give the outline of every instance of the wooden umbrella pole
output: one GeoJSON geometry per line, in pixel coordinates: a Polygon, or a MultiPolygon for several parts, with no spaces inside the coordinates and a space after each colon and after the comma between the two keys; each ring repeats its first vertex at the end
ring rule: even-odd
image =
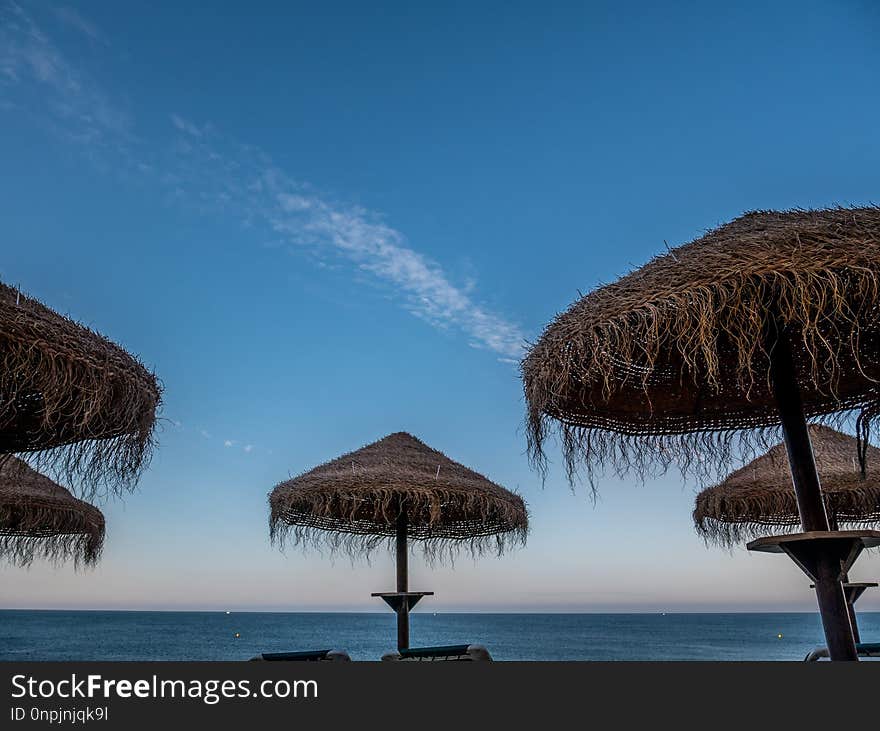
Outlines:
{"type": "MultiPolygon", "coordinates": [[[[848,586],[848,577],[845,573],[841,578],[843,585],[854,642],[858,645],[861,641],[860,634],[855,606],[855,602],[861,595],[865,588],[859,587],[848,586]]],[[[815,588],[815,584],[811,584],[811,588],[815,588]]]]}
{"type": "MultiPolygon", "coordinates": [[[[847,604],[854,641],[857,645],[861,642],[857,616],[855,608],[855,603],[868,586],[864,585],[850,585],[847,574],[843,574],[841,578],[847,604]]],[[[811,588],[815,588],[815,584],[811,584],[811,588]]],[[[836,531],[836,528],[831,529],[836,531]]]]}
{"type": "MultiPolygon", "coordinates": [[[[830,527],[826,512],[806,421],[790,343],[784,328],[777,326],[770,341],[770,375],[782,426],[803,531],[828,531],[830,527]]],[[[816,592],[830,660],[858,660],[848,605],[840,578],[840,562],[831,555],[821,552],[816,558],[816,592]]]]}
{"type": "MultiPolygon", "coordinates": [[[[855,601],[861,594],[853,594],[853,590],[846,586],[849,581],[848,573],[844,573],[841,577],[842,586],[843,584],[854,642],[857,644],[861,642],[860,634],[855,607],[855,601]]],[[[832,530],[839,530],[838,523],[836,516],[833,513],[829,518],[832,530]]]]}
{"type": "Polygon", "coordinates": [[[847,605],[853,637],[855,643],[860,643],[860,633],[858,627],[857,618],[854,603],[848,600],[847,605]]]}
{"type": "MultiPolygon", "coordinates": [[[[397,581],[396,588],[398,593],[408,593],[408,560],[407,537],[408,524],[406,511],[401,507],[396,523],[396,559],[397,581]]],[[[407,598],[402,598],[397,609],[397,620],[398,650],[408,649],[409,645],[409,602],[407,598]]]]}
{"type": "MultiPolygon", "coordinates": [[[[844,592],[854,641],[857,644],[861,642],[856,612],[854,604],[860,593],[854,594],[852,589],[847,586],[849,580],[848,573],[841,574],[841,582],[844,588],[844,592]]],[[[840,530],[839,521],[836,513],[833,509],[829,509],[829,506],[826,502],[826,512],[829,524],[829,529],[833,531],[840,530]]]]}

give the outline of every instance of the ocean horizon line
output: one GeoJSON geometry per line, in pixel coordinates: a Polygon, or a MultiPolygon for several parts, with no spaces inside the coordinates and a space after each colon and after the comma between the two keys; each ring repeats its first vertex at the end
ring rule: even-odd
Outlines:
{"type": "MultiPolygon", "coordinates": [[[[543,611],[505,610],[413,610],[412,614],[433,615],[510,615],[523,616],[568,615],[576,616],[589,615],[609,616],[613,615],[632,616],[677,615],[804,615],[816,613],[809,610],[752,609],[748,610],[670,610],[622,610],[618,611],[600,610],[547,610],[543,611]]],[[[381,609],[371,610],[272,609],[229,609],[133,608],[110,608],[56,607],[51,608],[14,607],[0,609],[0,613],[26,612],[57,613],[77,612],[90,613],[129,613],[200,614],[239,614],[296,615],[385,615],[389,613],[381,609]]],[[[880,613],[878,609],[859,611],[859,615],[880,613]]]]}

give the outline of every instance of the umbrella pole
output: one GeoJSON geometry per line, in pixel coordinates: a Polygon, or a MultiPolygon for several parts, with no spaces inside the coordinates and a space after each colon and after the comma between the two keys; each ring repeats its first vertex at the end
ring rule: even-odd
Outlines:
{"type": "MultiPolygon", "coordinates": [[[[407,513],[401,509],[396,522],[396,589],[398,593],[408,593],[407,513]]],[[[408,649],[409,645],[409,599],[403,599],[397,609],[397,622],[398,650],[408,649]]]]}
{"type": "MultiPolygon", "coordinates": [[[[829,531],[830,527],[824,503],[804,412],[801,394],[796,378],[796,372],[789,340],[783,328],[777,325],[775,335],[770,341],[770,375],[779,413],[800,516],[804,532],[829,531]]],[[[858,660],[850,616],[850,611],[841,582],[841,567],[839,559],[820,549],[815,556],[815,588],[830,660],[858,660]]]]}
{"type": "Polygon", "coordinates": [[[858,627],[857,618],[854,603],[848,596],[847,605],[854,642],[859,644],[860,640],[860,633],[858,627]]]}
{"type": "MultiPolygon", "coordinates": [[[[853,637],[854,641],[857,645],[861,642],[859,629],[855,607],[855,603],[864,591],[866,586],[852,585],[848,583],[848,576],[844,573],[842,580],[853,637]]],[[[815,584],[811,584],[809,588],[815,588],[815,584]]],[[[831,529],[836,531],[836,528],[831,529]]]]}
{"type": "MultiPolygon", "coordinates": [[[[847,586],[849,581],[848,572],[842,575],[841,580],[844,590],[854,641],[857,644],[861,642],[860,635],[854,603],[861,593],[855,594],[851,588],[847,586]]],[[[831,530],[839,530],[839,524],[835,513],[832,510],[829,516],[829,524],[831,530]]]]}
{"type": "Polygon", "coordinates": [[[409,648],[409,612],[419,601],[423,596],[431,596],[434,592],[410,592],[408,586],[408,517],[402,504],[395,522],[396,552],[396,591],[375,593],[372,595],[382,598],[397,615],[397,643],[399,652],[409,648]]]}

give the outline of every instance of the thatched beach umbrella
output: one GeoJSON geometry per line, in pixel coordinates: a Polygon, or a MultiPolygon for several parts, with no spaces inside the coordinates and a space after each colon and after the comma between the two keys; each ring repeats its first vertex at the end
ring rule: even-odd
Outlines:
{"type": "Polygon", "coordinates": [[[27,566],[36,556],[58,561],[72,559],[78,563],[93,564],[99,558],[103,544],[105,529],[104,515],[97,508],[72,496],[70,492],[14,457],[8,457],[0,467],[0,558],[16,565],[27,566]]]}
{"type": "Polygon", "coordinates": [[[57,313],[15,289],[0,283],[0,454],[31,453],[35,465],[51,465],[70,479],[94,488],[102,481],[116,489],[133,485],[152,450],[152,434],[162,391],[156,379],[138,360],[101,335],[57,313]]]}
{"type": "Polygon", "coordinates": [[[270,494],[270,530],[274,541],[290,536],[297,543],[341,548],[354,555],[366,554],[381,543],[395,541],[397,564],[397,591],[373,594],[384,599],[398,614],[398,649],[408,648],[408,612],[421,597],[433,593],[408,591],[407,539],[418,541],[429,556],[440,556],[464,546],[476,554],[491,548],[499,553],[508,545],[525,542],[528,529],[527,511],[522,498],[433,449],[411,435],[397,432],[278,485],[270,494]]]}
{"type": "MultiPolygon", "coordinates": [[[[757,538],[765,534],[768,528],[797,529],[800,521],[785,445],[779,443],[765,454],[729,475],[723,482],[700,492],[696,498],[693,516],[696,529],[707,541],[730,547],[744,540],[757,538]]],[[[847,527],[878,527],[880,523],[880,450],[868,446],[867,472],[864,476],[856,460],[856,440],[852,437],[822,425],[810,425],[809,429],[817,469],[822,482],[822,491],[831,530],[847,527]]],[[[853,604],[867,588],[876,587],[877,583],[851,582],[845,579],[844,588],[856,642],[860,639],[853,604]]]]}
{"type": "MultiPolygon", "coordinates": [[[[791,475],[785,444],[777,444],[766,453],[731,474],[719,484],[705,489],[696,496],[693,516],[697,532],[709,541],[728,547],[765,535],[768,528],[796,529],[800,524],[796,497],[791,485],[791,475]]],[[[829,427],[811,424],[809,430],[817,468],[822,484],[822,491],[830,526],[834,531],[843,527],[880,527],[880,450],[869,445],[866,474],[862,474],[856,458],[856,439],[829,427]]]]}
{"type": "MultiPolygon", "coordinates": [[[[781,429],[789,454],[801,522],[806,533],[801,541],[786,540],[784,550],[796,553],[817,572],[817,595],[832,659],[857,659],[839,576],[839,554],[851,547],[838,533],[832,540],[807,432],[806,417],[822,419],[857,412],[862,440],[880,404],[880,208],[750,213],[660,257],[628,275],[583,297],[549,326],[522,362],[532,457],[542,464],[544,441],[554,427],[559,430],[570,475],[583,463],[590,471],[609,464],[620,471],[664,469],[672,463],[718,473],[740,452],[753,455],[756,446],[768,446],[781,429]]],[[[874,541],[877,536],[865,535],[850,541],[874,541]]]]}

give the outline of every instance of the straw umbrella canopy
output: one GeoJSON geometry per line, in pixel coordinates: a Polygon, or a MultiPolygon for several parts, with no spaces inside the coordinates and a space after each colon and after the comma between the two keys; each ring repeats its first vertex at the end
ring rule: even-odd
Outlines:
{"type": "Polygon", "coordinates": [[[15,289],[0,283],[0,454],[29,453],[35,465],[52,467],[68,478],[94,489],[103,482],[117,489],[133,486],[151,453],[153,430],[162,393],[156,378],[137,359],[101,335],[61,315],[15,289]]]}
{"type": "Polygon", "coordinates": [[[270,527],[272,538],[282,540],[290,533],[295,542],[342,548],[355,555],[368,552],[379,544],[396,536],[398,519],[405,517],[408,537],[422,543],[426,553],[435,554],[442,549],[465,545],[478,552],[491,547],[501,551],[510,543],[524,543],[528,529],[527,511],[522,498],[425,444],[408,433],[400,432],[385,437],[360,449],[344,455],[278,485],[270,494],[270,527]]]}
{"type": "Polygon", "coordinates": [[[663,471],[672,463],[707,474],[718,474],[737,457],[771,445],[782,431],[789,454],[804,540],[751,546],[755,549],[800,552],[799,565],[812,565],[831,659],[858,659],[839,575],[843,544],[873,542],[877,535],[827,536],[829,526],[805,420],[836,420],[855,412],[860,442],[857,452],[863,469],[869,426],[880,408],[880,207],[751,212],[655,259],[626,276],[583,297],[548,326],[522,362],[531,458],[544,466],[544,443],[554,428],[560,434],[570,479],[585,464],[592,480],[595,470],[610,465],[621,473],[663,471]]]}
{"type": "MultiPolygon", "coordinates": [[[[697,532],[707,540],[728,547],[766,534],[768,527],[794,531],[800,524],[796,495],[792,489],[790,468],[784,444],[777,444],[765,454],[732,473],[719,484],[705,489],[696,496],[693,517],[697,532]]],[[[829,521],[834,529],[853,526],[876,527],[880,524],[880,449],[868,446],[867,474],[863,476],[855,458],[856,440],[852,437],[822,425],[811,425],[809,429],[829,521]]]]}
{"type": "MultiPolygon", "coordinates": [[[[730,475],[718,485],[705,489],[697,495],[693,516],[696,529],[706,540],[729,548],[744,539],[757,538],[765,533],[769,527],[793,532],[800,523],[796,497],[791,484],[791,473],[785,444],[778,444],[765,454],[730,475]]],[[[850,527],[877,527],[880,522],[880,467],[877,462],[880,450],[868,446],[867,472],[863,474],[855,459],[856,441],[853,437],[822,425],[810,425],[809,429],[830,527],[834,530],[850,527]]],[[[876,583],[852,583],[844,576],[844,590],[855,640],[860,642],[855,603],[867,588],[876,587],[876,583]]]]}
{"type": "Polygon", "coordinates": [[[476,555],[492,547],[500,554],[508,545],[524,543],[528,532],[528,514],[522,498],[430,447],[408,433],[400,432],[386,437],[278,485],[270,494],[270,536],[279,542],[290,536],[297,543],[340,548],[354,555],[364,555],[380,544],[395,541],[397,560],[397,591],[379,594],[398,613],[398,647],[408,647],[408,612],[423,594],[408,591],[407,539],[420,542],[429,558],[451,553],[464,545],[476,555]]]}
{"type": "Polygon", "coordinates": [[[880,399],[880,207],[749,213],[661,256],[626,276],[579,299],[549,325],[522,362],[531,452],[540,463],[546,437],[558,428],[569,471],[609,464],[620,471],[662,469],[672,462],[720,475],[737,455],[734,448],[742,445],[746,454],[771,445],[779,433],[762,431],[781,422],[768,376],[776,329],[786,331],[806,417],[816,418],[853,410],[870,417],[880,399]]]}
{"type": "Polygon", "coordinates": [[[26,566],[38,557],[59,561],[71,559],[77,563],[92,564],[98,560],[102,549],[105,530],[104,516],[97,508],[72,496],[70,492],[15,457],[8,457],[0,467],[0,557],[15,565],[26,566]]]}

